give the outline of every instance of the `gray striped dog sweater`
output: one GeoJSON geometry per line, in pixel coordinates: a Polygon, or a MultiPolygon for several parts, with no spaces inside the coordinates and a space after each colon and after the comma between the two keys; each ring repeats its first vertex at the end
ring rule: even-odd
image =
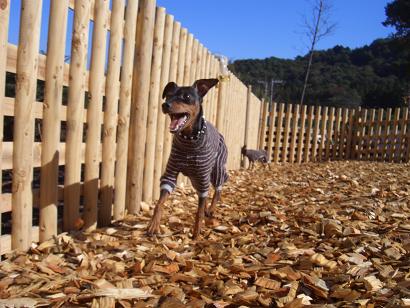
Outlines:
{"type": "Polygon", "coordinates": [[[213,125],[203,120],[202,128],[196,137],[189,137],[178,134],[174,135],[171,152],[165,172],[161,178],[161,189],[164,189],[171,193],[174,189],[176,185],[177,177],[180,172],[189,178],[199,197],[206,197],[208,194],[210,182],[216,190],[221,190],[224,183],[228,180],[228,176],[225,166],[227,158],[227,149],[223,137],[216,129],[213,125]]]}

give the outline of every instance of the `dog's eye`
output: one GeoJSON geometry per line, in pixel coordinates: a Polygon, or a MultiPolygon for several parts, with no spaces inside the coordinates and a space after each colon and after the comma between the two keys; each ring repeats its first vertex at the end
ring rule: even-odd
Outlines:
{"type": "Polygon", "coordinates": [[[190,94],[186,94],[184,95],[184,99],[186,102],[190,102],[191,100],[191,95],[190,94]]]}

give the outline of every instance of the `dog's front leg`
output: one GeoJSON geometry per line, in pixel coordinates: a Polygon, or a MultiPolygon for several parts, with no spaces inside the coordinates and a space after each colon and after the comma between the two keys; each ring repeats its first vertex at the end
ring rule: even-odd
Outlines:
{"type": "Polygon", "coordinates": [[[160,197],[155,207],[153,216],[147,230],[147,233],[150,237],[154,234],[159,233],[160,222],[162,214],[162,206],[168,198],[169,194],[169,192],[168,191],[163,189],[160,193],[160,197]]]}
{"type": "Polygon", "coordinates": [[[196,239],[200,233],[201,228],[203,220],[204,220],[205,211],[207,199],[207,197],[199,197],[198,208],[196,215],[195,223],[193,233],[193,239],[196,239]]]}

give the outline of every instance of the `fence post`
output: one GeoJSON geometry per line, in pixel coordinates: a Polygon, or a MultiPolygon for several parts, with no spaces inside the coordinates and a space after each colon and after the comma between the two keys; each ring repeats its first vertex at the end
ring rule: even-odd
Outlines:
{"type": "Polygon", "coordinates": [[[268,140],[267,145],[268,149],[267,149],[269,160],[272,161],[273,159],[272,154],[273,156],[273,142],[274,130],[276,114],[276,103],[272,102],[271,101],[270,107],[271,109],[269,115],[269,123],[268,140]]]}
{"type": "Polygon", "coordinates": [[[408,107],[403,107],[402,110],[402,114],[400,122],[400,129],[398,141],[398,147],[397,154],[395,157],[395,162],[398,163],[402,161],[404,161],[404,156],[406,149],[406,143],[408,147],[408,145],[405,141],[405,135],[408,118],[408,107]]]}
{"type": "Polygon", "coordinates": [[[112,216],[112,207],[114,191],[115,158],[116,150],[117,121],[118,103],[120,87],[121,54],[123,31],[124,10],[125,6],[124,1],[114,1],[111,14],[111,27],[110,42],[108,60],[108,69],[105,86],[106,90],[106,96],[104,117],[103,136],[101,183],[101,205],[98,214],[98,224],[101,226],[106,226],[110,224],[112,216]]]}
{"type": "MultiPolygon", "coordinates": [[[[250,117],[251,115],[251,104],[252,86],[248,85],[247,89],[246,106],[245,128],[244,133],[244,139],[243,144],[247,146],[249,146],[249,133],[251,121],[250,117]]],[[[244,155],[242,158],[242,165],[245,169],[248,166],[249,162],[248,163],[244,155]]]]}
{"type": "Polygon", "coordinates": [[[41,170],[39,240],[42,242],[49,239],[53,236],[57,235],[57,227],[58,219],[57,215],[58,197],[58,188],[60,125],[60,114],[63,89],[65,41],[66,37],[60,33],[66,33],[67,18],[68,12],[68,1],[52,0],[50,3],[50,15],[47,54],[45,80],[45,93],[43,115],[42,132],[41,170]]]}
{"type": "Polygon", "coordinates": [[[262,150],[264,149],[265,145],[266,132],[267,114],[268,104],[264,101],[266,100],[262,99],[261,104],[262,108],[262,112],[260,125],[259,140],[259,149],[262,150]]]}
{"type": "Polygon", "coordinates": [[[303,160],[305,162],[309,162],[309,157],[311,145],[311,136],[312,128],[313,116],[314,106],[310,105],[308,108],[308,120],[306,132],[304,149],[303,160]]]}
{"type": "Polygon", "coordinates": [[[165,21],[165,8],[159,6],[156,10],[155,24],[151,70],[151,79],[150,84],[148,105],[147,128],[146,138],[145,163],[143,179],[143,200],[149,203],[152,201],[152,195],[153,189],[155,154],[156,136],[161,133],[157,131],[157,119],[159,111],[159,101],[160,83],[162,64],[163,45],[165,21]]]}
{"type": "Polygon", "coordinates": [[[277,120],[276,133],[275,145],[274,154],[274,161],[276,164],[279,160],[280,151],[281,141],[282,125],[283,121],[284,103],[279,103],[278,121],[277,120]]]}
{"type": "Polygon", "coordinates": [[[129,195],[127,206],[130,213],[135,214],[139,212],[142,198],[142,191],[146,136],[147,112],[147,103],[149,95],[149,89],[154,30],[155,12],[155,0],[142,0],[140,3],[139,21],[137,25],[136,58],[134,63],[131,123],[131,143],[128,151],[130,167],[130,171],[128,175],[129,181],[128,191],[129,195]]]}
{"type": "MultiPolygon", "coordinates": [[[[2,153],[3,133],[4,124],[3,103],[5,90],[6,78],[5,80],[6,74],[7,50],[8,38],[9,16],[10,10],[10,1],[5,2],[5,6],[0,11],[0,175],[2,174],[2,161],[1,157],[3,157],[2,153]]],[[[0,176],[0,195],[2,194],[2,176],[0,176]]],[[[2,216],[0,212],[0,222],[2,216]]],[[[1,236],[1,229],[0,234],[1,236]]]]}
{"type": "Polygon", "coordinates": [[[304,142],[305,124],[306,113],[307,109],[307,105],[301,105],[301,124],[299,130],[298,138],[297,155],[297,163],[301,163],[302,162],[303,146],[304,142]]]}
{"type": "Polygon", "coordinates": [[[84,184],[84,214],[83,212],[84,227],[86,231],[94,230],[97,226],[99,178],[99,169],[101,141],[101,117],[103,96],[104,74],[106,51],[107,26],[106,22],[108,10],[108,1],[104,0],[99,0],[94,2],[94,10],[95,16],[94,23],[91,60],[89,79],[89,98],[87,112],[87,129],[86,140],[85,161],[84,184]]]}
{"type": "Polygon", "coordinates": [[[32,110],[36,98],[38,57],[40,30],[41,13],[42,1],[23,0],[21,4],[21,13],[20,30],[16,74],[16,93],[15,104],[13,158],[13,165],[12,224],[12,249],[27,250],[31,243],[32,233],[32,187],[33,165],[34,120],[32,110]]]}
{"type": "Polygon", "coordinates": [[[294,163],[295,159],[295,146],[297,134],[298,127],[298,123],[300,106],[299,104],[293,104],[292,127],[291,125],[291,139],[289,153],[289,161],[290,163],[294,163]]]}
{"type": "Polygon", "coordinates": [[[90,1],[86,0],[76,0],[75,5],[72,41],[76,43],[71,45],[71,62],[69,74],[68,100],[67,111],[67,122],[65,163],[64,194],[64,205],[63,230],[67,231],[76,229],[76,224],[79,218],[80,191],[83,129],[84,113],[84,102],[86,78],[87,74],[86,70],[89,26],[90,6],[90,1]]]}
{"type": "Polygon", "coordinates": [[[131,98],[130,94],[132,89],[134,54],[135,50],[135,43],[138,7],[138,1],[129,1],[126,8],[124,32],[123,61],[121,69],[120,97],[119,106],[116,158],[115,179],[114,210],[114,219],[117,220],[123,218],[125,213],[126,193],[127,165],[127,158],[129,138],[129,130],[130,114],[131,98]]]}
{"type": "Polygon", "coordinates": [[[153,178],[153,188],[152,186],[154,200],[159,199],[160,187],[160,178],[162,174],[162,168],[163,154],[165,147],[164,132],[169,134],[165,125],[166,117],[161,111],[162,97],[162,92],[168,82],[170,74],[172,43],[174,24],[174,17],[171,15],[166,15],[164,37],[162,60],[162,66],[160,80],[160,87],[157,98],[158,108],[156,133],[155,160],[153,178]]]}
{"type": "MultiPolygon", "coordinates": [[[[178,61],[180,52],[181,32],[181,22],[174,22],[174,25],[172,35],[171,57],[170,61],[169,76],[166,82],[171,81],[177,82],[178,65],[178,61]]],[[[164,143],[162,159],[161,168],[161,175],[165,170],[171,148],[172,140],[172,136],[168,129],[170,121],[169,116],[165,116],[165,120],[164,139],[164,143]]],[[[185,33],[185,41],[186,39],[186,31],[185,33]]],[[[159,192],[159,186],[158,188],[158,194],[159,192]]]]}

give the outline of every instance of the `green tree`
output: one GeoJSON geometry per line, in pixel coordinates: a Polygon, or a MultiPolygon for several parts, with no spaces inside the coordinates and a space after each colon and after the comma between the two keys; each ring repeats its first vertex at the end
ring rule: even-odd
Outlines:
{"type": "Polygon", "coordinates": [[[403,38],[409,42],[410,38],[410,0],[394,0],[394,1],[386,5],[385,10],[386,15],[386,19],[383,23],[384,26],[394,26],[397,32],[393,35],[396,37],[403,38]]]}

